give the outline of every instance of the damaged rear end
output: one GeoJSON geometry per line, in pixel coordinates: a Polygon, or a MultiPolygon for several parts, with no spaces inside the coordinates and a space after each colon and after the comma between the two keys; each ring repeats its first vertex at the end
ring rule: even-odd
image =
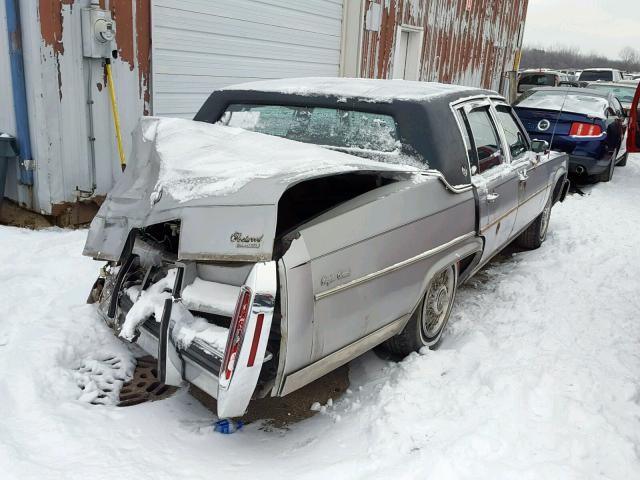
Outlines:
{"type": "MultiPolygon", "coordinates": [[[[93,220],[83,254],[107,262],[90,294],[110,327],[122,338],[136,343],[158,360],[159,380],[173,386],[186,380],[216,399],[219,418],[243,415],[252,397],[280,394],[287,343],[307,340],[287,338],[287,322],[282,318],[280,289],[285,289],[286,275],[280,262],[303,225],[320,215],[367,192],[412,176],[416,169],[375,162],[309,145],[230,128],[179,120],[144,118],[136,135],[133,160],[93,220]]],[[[312,312],[304,316],[312,323],[312,312]]]]}
{"type": "Polygon", "coordinates": [[[276,305],[277,283],[275,262],[222,262],[179,260],[171,247],[179,242],[180,222],[169,223],[133,230],[118,266],[113,261],[104,268],[92,294],[99,302],[99,308],[110,327],[123,338],[135,342],[158,360],[158,379],[169,385],[180,385],[183,380],[190,382],[218,400],[218,416],[223,417],[242,416],[253,394],[267,393],[275,378],[275,365],[279,345],[278,322],[273,322],[276,305]],[[162,230],[166,235],[161,243],[156,236],[162,230]]]}

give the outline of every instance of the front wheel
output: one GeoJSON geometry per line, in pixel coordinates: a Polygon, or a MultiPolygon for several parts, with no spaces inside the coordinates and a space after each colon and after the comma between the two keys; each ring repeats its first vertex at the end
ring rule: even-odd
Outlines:
{"type": "Polygon", "coordinates": [[[526,229],[518,238],[517,242],[520,246],[530,250],[539,248],[545,240],[547,234],[553,202],[553,194],[551,194],[542,212],[526,229]]]}
{"type": "Polygon", "coordinates": [[[405,356],[414,351],[418,351],[423,347],[434,348],[441,339],[442,333],[448,321],[454,301],[457,288],[457,269],[455,265],[451,265],[438,273],[432,278],[420,303],[402,332],[391,338],[385,342],[385,347],[393,353],[405,356]]]}

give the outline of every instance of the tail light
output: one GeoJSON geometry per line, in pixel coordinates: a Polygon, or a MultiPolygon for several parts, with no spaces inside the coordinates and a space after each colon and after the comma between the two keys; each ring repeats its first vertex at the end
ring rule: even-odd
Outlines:
{"type": "Polygon", "coordinates": [[[603,131],[599,125],[595,124],[590,124],[577,122],[573,122],[570,131],[570,136],[579,137],[596,137],[601,135],[603,131]]]}
{"type": "Polygon", "coordinates": [[[225,352],[221,370],[222,374],[226,382],[230,381],[237,362],[239,352],[244,336],[250,311],[252,294],[251,290],[244,285],[241,289],[231,323],[227,340],[225,352]]]}

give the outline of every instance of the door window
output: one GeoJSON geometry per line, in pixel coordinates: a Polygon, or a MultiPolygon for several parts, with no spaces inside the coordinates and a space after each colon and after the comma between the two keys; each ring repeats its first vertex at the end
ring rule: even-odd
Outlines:
{"type": "Polygon", "coordinates": [[[624,110],[622,106],[622,105],[618,99],[614,97],[612,100],[614,109],[615,112],[618,117],[624,117],[624,110]]]}
{"type": "Polygon", "coordinates": [[[529,149],[528,142],[526,136],[517,123],[513,116],[511,108],[505,105],[498,105],[496,108],[498,120],[502,126],[512,159],[520,159],[529,149]]]}
{"type": "Polygon", "coordinates": [[[503,163],[504,159],[500,139],[495,126],[489,114],[489,106],[474,109],[466,114],[466,122],[470,131],[474,144],[474,157],[472,160],[472,167],[477,165],[477,173],[482,173],[503,163]]]}

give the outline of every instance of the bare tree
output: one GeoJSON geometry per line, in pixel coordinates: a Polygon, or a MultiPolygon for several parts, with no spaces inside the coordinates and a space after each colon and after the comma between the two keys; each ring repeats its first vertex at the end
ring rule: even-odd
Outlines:
{"type": "Polygon", "coordinates": [[[620,53],[621,60],[613,60],[600,55],[595,52],[584,54],[580,52],[579,48],[570,46],[558,46],[552,47],[525,47],[522,52],[521,68],[541,68],[566,69],[579,69],[599,67],[604,67],[615,68],[628,71],[640,71],[640,52],[630,47],[628,52],[624,49],[620,53]],[[634,57],[623,57],[623,51],[628,55],[632,52],[634,57]]]}
{"type": "Polygon", "coordinates": [[[621,60],[626,64],[634,64],[640,62],[640,53],[635,49],[629,46],[625,46],[627,47],[622,48],[619,54],[621,60]]]}

